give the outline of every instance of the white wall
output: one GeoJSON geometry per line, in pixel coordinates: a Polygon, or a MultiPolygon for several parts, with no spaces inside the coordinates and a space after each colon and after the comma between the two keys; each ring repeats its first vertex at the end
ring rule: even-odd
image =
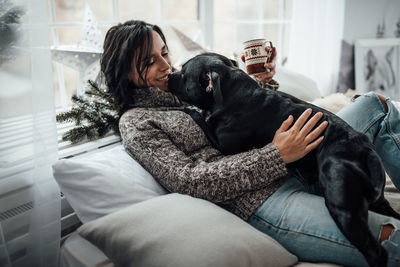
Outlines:
{"type": "Polygon", "coordinates": [[[377,34],[377,28],[379,24],[385,24],[385,33],[382,38],[396,38],[395,32],[397,28],[395,24],[400,23],[400,0],[347,0],[345,4],[345,12],[343,36],[341,59],[338,86],[337,91],[344,92],[349,88],[355,88],[354,69],[354,42],[358,39],[365,39],[376,38],[377,34]]]}
{"type": "Polygon", "coordinates": [[[345,4],[345,11],[344,36],[344,40],[352,44],[354,43],[354,40],[364,38],[375,38],[378,24],[385,22],[386,34],[382,37],[387,38],[394,38],[395,36],[394,32],[396,29],[396,24],[400,19],[400,0],[347,0],[345,4]]]}

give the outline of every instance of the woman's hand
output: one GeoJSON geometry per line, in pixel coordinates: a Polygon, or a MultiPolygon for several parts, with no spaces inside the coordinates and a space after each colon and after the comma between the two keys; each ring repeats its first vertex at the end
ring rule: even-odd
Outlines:
{"type": "Polygon", "coordinates": [[[313,117],[308,120],[312,112],[313,111],[309,108],[299,117],[292,127],[290,127],[294,119],[291,114],[288,119],[283,122],[281,126],[276,132],[272,142],[276,147],[285,163],[290,163],[298,160],[302,158],[307,154],[318,146],[322,141],[324,137],[320,136],[329,123],[326,121],[322,122],[318,127],[312,130],[317,123],[324,115],[320,112],[316,113],[313,117]]]}
{"type": "MultiPolygon", "coordinates": [[[[262,73],[255,74],[254,76],[255,78],[258,82],[267,83],[271,81],[276,72],[276,67],[275,60],[277,52],[275,47],[266,46],[265,49],[268,53],[271,48],[272,50],[272,54],[270,59],[269,62],[268,62],[264,64],[264,69],[265,67],[267,71],[262,73]]],[[[245,62],[245,58],[243,54],[241,56],[242,61],[245,62]]]]}

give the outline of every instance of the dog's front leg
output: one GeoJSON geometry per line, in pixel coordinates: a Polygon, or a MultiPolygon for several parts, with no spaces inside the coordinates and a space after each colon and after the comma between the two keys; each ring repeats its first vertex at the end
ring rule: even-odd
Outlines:
{"type": "Polygon", "coordinates": [[[215,134],[212,129],[208,124],[206,120],[205,119],[205,115],[200,112],[196,108],[192,107],[185,107],[183,111],[192,117],[192,118],[199,126],[203,131],[213,147],[219,149],[219,144],[215,137],[215,134]]]}

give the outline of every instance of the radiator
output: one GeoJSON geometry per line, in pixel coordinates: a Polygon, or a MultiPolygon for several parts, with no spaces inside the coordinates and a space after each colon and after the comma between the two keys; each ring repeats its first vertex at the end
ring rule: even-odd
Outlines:
{"type": "MultiPolygon", "coordinates": [[[[32,213],[35,200],[34,187],[32,183],[32,168],[34,163],[31,133],[25,130],[26,125],[30,120],[29,115],[2,119],[0,125],[0,223],[2,227],[0,231],[0,266],[6,266],[10,262],[14,267],[25,266],[29,252],[27,248],[35,239],[30,232],[31,227],[38,227],[33,235],[38,234],[45,237],[47,231],[54,231],[56,227],[61,237],[65,238],[81,224],[79,220],[63,194],[59,190],[54,180],[50,181],[51,185],[44,185],[46,189],[53,188],[55,194],[59,194],[61,199],[61,208],[59,200],[47,203],[43,208],[51,208],[61,213],[57,220],[53,221],[46,225],[32,225],[32,213]]],[[[117,145],[120,141],[120,137],[110,134],[98,140],[89,142],[82,142],[78,144],[62,141],[62,135],[74,126],[71,122],[57,125],[58,139],[58,155],[59,159],[86,155],[103,149],[111,145],[117,145]]],[[[46,247],[52,248],[60,246],[58,239],[45,238],[46,247]]]]}

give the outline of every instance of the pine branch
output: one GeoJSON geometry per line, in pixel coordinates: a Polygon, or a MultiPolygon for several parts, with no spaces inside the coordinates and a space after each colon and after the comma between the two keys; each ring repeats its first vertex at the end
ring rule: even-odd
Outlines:
{"type": "Polygon", "coordinates": [[[81,141],[86,138],[89,140],[93,140],[97,138],[98,134],[94,128],[90,126],[80,126],[70,130],[63,135],[63,141],[70,141],[73,143],[77,143],[81,141]]]}
{"type": "Polygon", "coordinates": [[[120,107],[115,99],[108,93],[106,89],[101,89],[97,84],[97,83],[91,80],[88,80],[88,83],[91,88],[93,88],[93,92],[96,92],[96,95],[100,96],[102,99],[106,101],[110,108],[110,110],[114,110],[118,113],[121,107],[120,107]]]}
{"type": "Polygon", "coordinates": [[[100,88],[97,83],[90,80],[88,81],[90,88],[86,90],[84,96],[73,95],[72,100],[74,107],[69,111],[64,112],[57,115],[56,120],[59,122],[75,122],[76,127],[64,134],[63,140],[68,140],[74,143],[76,143],[85,139],[91,140],[103,137],[104,136],[111,131],[120,136],[118,125],[119,117],[119,107],[115,100],[108,94],[106,90],[100,88]]]}
{"type": "Polygon", "coordinates": [[[75,104],[79,105],[83,105],[87,104],[87,100],[74,94],[71,98],[72,102],[75,104]]]}
{"type": "Polygon", "coordinates": [[[115,113],[117,111],[114,109],[110,108],[110,104],[98,102],[94,102],[93,104],[93,108],[94,107],[96,111],[101,112],[109,111],[107,112],[111,113],[115,113]]]}
{"type": "Polygon", "coordinates": [[[81,110],[75,107],[76,108],[73,108],[69,111],[64,112],[57,115],[56,116],[56,121],[61,122],[71,122],[75,121],[76,125],[81,125],[81,123],[84,118],[82,113],[81,110]]]}
{"type": "Polygon", "coordinates": [[[105,99],[108,98],[107,90],[104,90],[100,89],[97,83],[93,81],[89,80],[88,79],[88,83],[91,89],[86,91],[85,90],[85,94],[89,96],[90,97],[95,97],[97,96],[105,99]]]}

